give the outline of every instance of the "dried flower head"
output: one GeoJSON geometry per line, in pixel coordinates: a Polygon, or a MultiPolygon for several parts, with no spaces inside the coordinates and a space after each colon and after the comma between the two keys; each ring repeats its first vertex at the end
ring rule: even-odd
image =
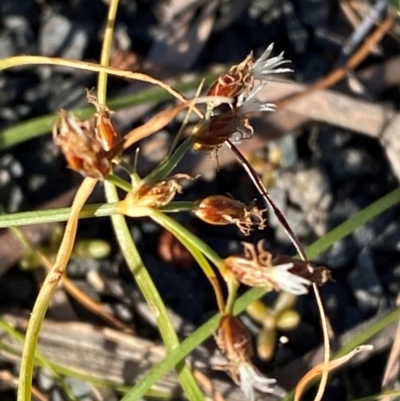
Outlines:
{"type": "Polygon", "coordinates": [[[250,334],[238,318],[228,315],[226,315],[221,318],[217,332],[215,336],[216,342],[223,355],[227,358],[228,362],[226,364],[214,367],[215,369],[227,371],[230,375],[235,383],[239,386],[249,401],[255,401],[254,388],[266,393],[273,393],[274,389],[272,386],[277,380],[262,376],[251,362],[250,358],[253,353],[250,334]]]}
{"type": "Polygon", "coordinates": [[[262,216],[264,211],[257,208],[252,201],[249,205],[247,205],[230,197],[219,195],[212,195],[200,201],[194,212],[200,219],[210,224],[219,225],[224,225],[233,224],[237,225],[242,233],[246,235],[249,235],[253,227],[257,227],[261,229],[265,228],[266,219],[262,216]]]}
{"type": "Polygon", "coordinates": [[[274,259],[271,253],[264,249],[264,241],[260,240],[256,246],[249,243],[242,243],[244,247],[244,256],[231,256],[225,259],[225,263],[227,267],[235,276],[240,282],[246,285],[256,287],[264,287],[268,290],[285,291],[297,295],[302,295],[308,293],[308,288],[311,283],[309,279],[296,274],[296,271],[292,271],[295,265],[294,260],[286,261],[279,264],[274,264],[280,259],[274,259]]]}
{"type": "Polygon", "coordinates": [[[115,147],[111,149],[104,149],[103,144],[97,137],[97,130],[92,121],[81,121],[73,114],[61,109],[58,119],[54,125],[53,130],[53,139],[56,144],[60,146],[68,162],[70,168],[79,172],[84,176],[101,179],[108,175],[111,169],[111,160],[118,154],[122,147],[115,147]]]}
{"type": "Polygon", "coordinates": [[[53,138],[55,143],[61,146],[70,167],[85,176],[101,179],[108,175],[111,169],[111,161],[122,151],[124,139],[117,133],[110,119],[111,111],[105,106],[99,104],[96,97],[87,92],[88,102],[93,103],[97,111],[95,115],[92,119],[85,121],[81,121],[74,115],[63,110],[60,111],[59,118],[55,123],[53,129],[53,138]]]}
{"type": "Polygon", "coordinates": [[[150,208],[158,209],[168,204],[175,197],[176,193],[181,193],[182,189],[181,180],[193,180],[194,178],[186,174],[177,174],[159,182],[146,182],[144,181],[130,192],[122,202],[120,202],[119,211],[124,214],[133,217],[139,217],[147,214],[143,209],[150,208]]]}
{"type": "Polygon", "coordinates": [[[248,358],[253,355],[253,349],[251,341],[251,335],[241,321],[233,316],[229,315],[221,316],[218,329],[215,335],[215,340],[220,350],[227,358],[231,362],[240,361],[248,358]]]}
{"type": "Polygon", "coordinates": [[[205,118],[199,122],[193,130],[194,140],[194,150],[213,150],[221,146],[228,139],[235,137],[235,141],[240,141],[244,139],[248,139],[252,137],[254,132],[253,128],[250,124],[247,116],[251,113],[265,111],[271,111],[275,110],[275,106],[271,103],[261,104],[255,97],[259,90],[252,92],[250,96],[239,106],[229,110],[221,114],[212,116],[209,118],[205,118]]]}
{"type": "Polygon", "coordinates": [[[238,118],[236,111],[232,109],[225,112],[225,113],[207,118],[202,119],[195,127],[193,131],[194,150],[211,151],[221,146],[225,141],[229,139],[232,134],[238,130],[249,133],[247,135],[251,137],[253,132],[252,128],[249,124],[247,119],[238,118]]]}
{"type": "Polygon", "coordinates": [[[251,138],[253,134],[253,129],[248,120],[248,113],[264,111],[273,111],[276,107],[271,103],[261,104],[255,97],[258,92],[262,89],[266,81],[270,79],[270,74],[292,71],[287,68],[276,68],[287,62],[283,57],[283,52],[278,56],[268,59],[274,46],[271,44],[258,60],[255,60],[251,52],[244,61],[239,64],[232,67],[227,73],[220,76],[211,86],[207,95],[224,96],[233,98],[231,109],[215,116],[214,109],[220,104],[212,102],[208,105],[208,111],[205,117],[195,128],[193,132],[194,138],[194,149],[208,151],[217,149],[228,139],[238,143],[245,139],[251,138]]]}
{"type": "Polygon", "coordinates": [[[271,74],[276,74],[292,72],[291,68],[277,68],[290,61],[283,58],[283,52],[275,57],[269,58],[273,49],[273,44],[272,42],[260,57],[256,61],[252,52],[240,63],[231,67],[228,72],[221,75],[209,88],[207,95],[212,96],[219,96],[236,97],[243,94],[245,98],[250,94],[254,87],[255,80],[264,81],[271,80],[271,74]]]}

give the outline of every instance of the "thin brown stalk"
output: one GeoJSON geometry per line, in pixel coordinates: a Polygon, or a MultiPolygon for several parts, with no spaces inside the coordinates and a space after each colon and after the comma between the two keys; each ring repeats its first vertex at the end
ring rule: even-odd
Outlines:
{"type": "Polygon", "coordinates": [[[228,147],[235,155],[239,162],[245,170],[259,192],[263,198],[266,204],[272,209],[278,220],[283,227],[286,233],[292,242],[302,260],[307,261],[307,257],[303,247],[300,241],[290,226],[285,217],[273,201],[257,173],[251,165],[236,146],[228,139],[225,143],[228,147]]]}

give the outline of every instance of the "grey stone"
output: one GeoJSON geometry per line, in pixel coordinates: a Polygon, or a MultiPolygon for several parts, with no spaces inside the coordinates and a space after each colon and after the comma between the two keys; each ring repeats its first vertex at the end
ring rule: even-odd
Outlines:
{"type": "Polygon", "coordinates": [[[352,288],[360,310],[367,312],[373,312],[377,310],[380,304],[383,293],[383,289],[377,272],[375,266],[374,258],[372,252],[367,248],[363,248],[359,255],[357,263],[355,267],[350,274],[348,278],[348,282],[352,288]]]}

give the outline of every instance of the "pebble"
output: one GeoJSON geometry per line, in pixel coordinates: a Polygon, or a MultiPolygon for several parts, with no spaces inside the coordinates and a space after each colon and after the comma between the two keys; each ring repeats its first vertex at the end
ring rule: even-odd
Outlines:
{"type": "Polygon", "coordinates": [[[331,17],[332,7],[334,6],[333,2],[328,1],[324,0],[304,0],[297,4],[298,6],[298,14],[301,21],[307,26],[317,27],[323,25],[325,26],[327,23],[327,19],[331,17]]]}
{"type": "MultiPolygon", "coordinates": [[[[312,231],[310,226],[307,223],[305,219],[304,213],[301,212],[293,208],[287,208],[284,215],[287,221],[294,232],[298,238],[306,238],[310,236],[312,231]]],[[[282,225],[281,226],[280,222],[276,229],[275,235],[277,240],[283,243],[289,244],[291,241],[285,231],[282,225]]]]}
{"type": "Polygon", "coordinates": [[[31,111],[31,107],[29,105],[21,104],[22,105],[17,105],[11,108],[7,107],[4,107],[0,109],[0,118],[2,118],[10,122],[17,122],[29,115],[31,111]]]}
{"type": "Polygon", "coordinates": [[[352,236],[358,246],[363,247],[372,247],[376,241],[377,237],[377,233],[374,229],[374,227],[373,223],[366,223],[355,230],[353,231],[352,236]]]}
{"type": "Polygon", "coordinates": [[[40,3],[35,0],[1,0],[0,5],[0,16],[4,19],[10,16],[22,16],[28,19],[32,23],[36,23],[40,13],[40,3]]]}
{"type": "Polygon", "coordinates": [[[294,173],[288,173],[286,181],[287,188],[290,200],[297,205],[304,211],[307,212],[311,208],[317,204],[323,206],[326,211],[329,208],[332,202],[332,198],[330,185],[328,176],[321,170],[322,169],[315,168],[317,167],[294,173]]]}
{"type": "Polygon", "coordinates": [[[383,294],[383,289],[377,272],[375,266],[373,254],[369,248],[363,248],[359,254],[357,264],[349,275],[348,280],[349,284],[353,290],[356,298],[359,309],[365,313],[376,312],[381,302],[383,294]]]}
{"type": "Polygon", "coordinates": [[[74,395],[81,401],[90,401],[92,400],[91,393],[92,393],[91,384],[82,381],[71,377],[66,377],[65,380],[66,383],[69,387],[74,395]]]}
{"type": "Polygon", "coordinates": [[[74,278],[85,278],[89,270],[94,270],[98,269],[98,261],[94,259],[84,259],[79,258],[75,259],[71,259],[68,264],[67,269],[67,273],[69,277],[74,278]]]}
{"type": "Polygon", "coordinates": [[[54,386],[55,382],[55,378],[52,372],[45,368],[40,368],[36,377],[39,389],[44,392],[49,392],[52,387],[54,386]]]}
{"type": "Polygon", "coordinates": [[[11,36],[9,32],[3,30],[0,34],[0,58],[3,59],[5,58],[14,56],[16,53],[16,49],[11,36]]]}
{"type": "Polygon", "coordinates": [[[85,106],[87,106],[87,100],[86,89],[92,86],[90,83],[93,77],[86,79],[84,78],[79,80],[67,78],[58,78],[57,84],[53,83],[50,93],[46,101],[47,109],[51,111],[58,111],[61,109],[70,109],[85,106]]]}
{"type": "Polygon", "coordinates": [[[298,156],[297,145],[296,141],[297,133],[292,135],[286,135],[279,139],[269,142],[269,154],[272,154],[275,149],[281,153],[281,159],[279,164],[283,169],[287,169],[294,168],[298,160],[298,156]]]}
{"type": "Polygon", "coordinates": [[[31,53],[35,51],[35,41],[34,34],[29,23],[29,20],[22,16],[18,15],[11,15],[3,18],[3,25],[5,30],[9,35],[12,41],[14,46],[15,54],[26,54],[31,53]]]}
{"type": "Polygon", "coordinates": [[[93,36],[94,26],[90,20],[80,21],[74,21],[52,10],[49,10],[44,13],[39,30],[38,45],[39,53],[44,56],[55,56],[81,60],[83,56],[89,41],[89,37],[93,36]]]}
{"type": "Polygon", "coordinates": [[[7,154],[0,158],[0,204],[4,207],[7,212],[15,212],[21,210],[21,209],[25,203],[25,198],[17,179],[23,174],[23,169],[20,163],[11,154],[7,154]]]}
{"type": "Polygon", "coordinates": [[[133,322],[134,316],[132,308],[127,305],[121,303],[117,303],[112,306],[113,311],[119,320],[129,323],[133,322]]]}
{"type": "Polygon", "coordinates": [[[381,227],[381,230],[378,231],[379,235],[375,240],[374,245],[378,248],[382,249],[384,251],[395,251],[400,252],[400,226],[394,215],[392,221],[388,223],[385,227],[381,227]]]}
{"type": "Polygon", "coordinates": [[[343,239],[336,242],[326,251],[320,255],[316,258],[322,265],[326,265],[330,269],[337,269],[345,267],[348,264],[354,262],[355,259],[357,259],[359,248],[355,243],[353,239],[347,237],[343,239]]]}
{"type": "Polygon", "coordinates": [[[333,169],[332,173],[337,181],[349,180],[350,177],[353,178],[365,176],[375,171],[377,171],[378,167],[372,157],[368,154],[366,150],[359,148],[353,148],[344,148],[342,151],[333,153],[330,157],[333,169]]]}
{"type": "Polygon", "coordinates": [[[288,1],[283,1],[283,15],[289,38],[297,53],[302,54],[305,52],[310,35],[308,31],[299,19],[292,3],[288,1]]]}
{"type": "MultiPolygon", "coordinates": [[[[383,284],[387,287],[391,294],[396,298],[400,290],[400,261],[396,260],[398,261],[393,262],[395,263],[394,267],[390,268],[390,270],[385,272],[382,276],[382,280],[383,284]]],[[[383,267],[388,267],[388,265],[387,265],[383,267]]]]}

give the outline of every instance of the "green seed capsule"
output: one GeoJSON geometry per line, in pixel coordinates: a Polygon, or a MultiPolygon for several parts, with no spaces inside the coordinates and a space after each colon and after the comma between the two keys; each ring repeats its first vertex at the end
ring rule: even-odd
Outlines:
{"type": "Polygon", "coordinates": [[[265,318],[265,317],[269,315],[270,311],[266,305],[262,302],[258,300],[256,300],[248,306],[247,305],[246,311],[251,318],[256,321],[260,323],[262,323],[265,318]]]}
{"type": "Polygon", "coordinates": [[[108,256],[111,251],[111,247],[109,243],[103,240],[95,239],[82,239],[77,241],[74,247],[72,256],[76,258],[89,258],[100,259],[108,256]]]}
{"type": "Polygon", "coordinates": [[[301,318],[300,314],[297,311],[290,309],[281,313],[277,318],[276,323],[277,327],[281,330],[292,330],[296,328],[300,324],[301,318]]]}
{"type": "Polygon", "coordinates": [[[267,360],[271,359],[275,351],[277,342],[277,333],[275,328],[262,328],[258,334],[257,339],[257,355],[263,360],[267,360]]]}

